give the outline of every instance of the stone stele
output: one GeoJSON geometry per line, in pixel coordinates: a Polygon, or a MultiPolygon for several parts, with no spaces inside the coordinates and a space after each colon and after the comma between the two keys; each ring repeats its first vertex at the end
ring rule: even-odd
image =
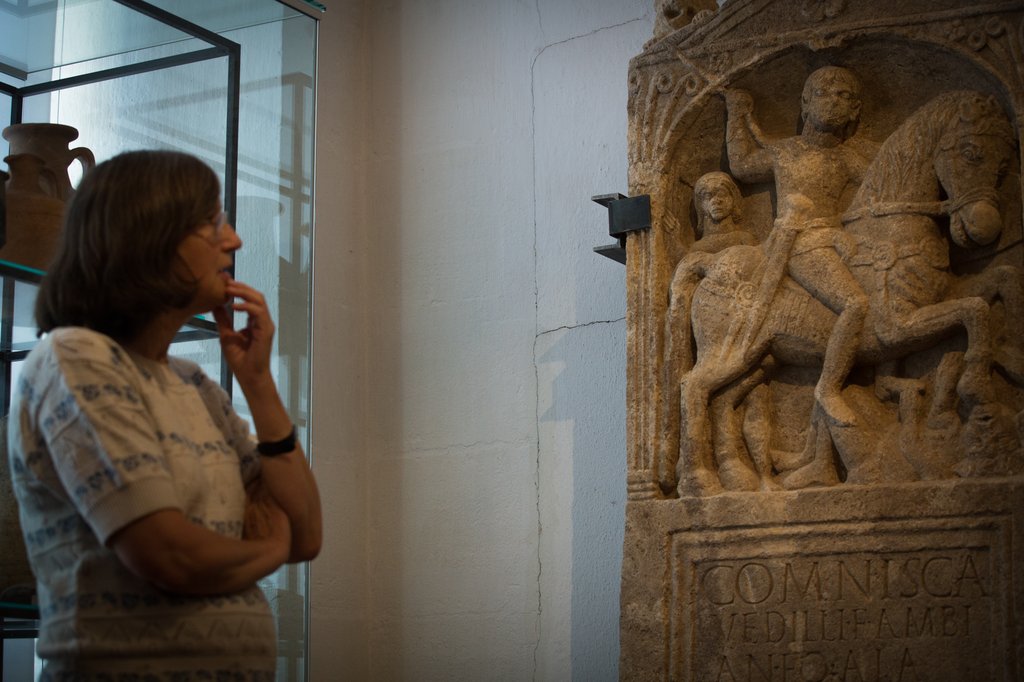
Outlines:
{"type": "Polygon", "coordinates": [[[1024,680],[1024,263],[1020,135],[1024,117],[1024,4],[1019,0],[966,3],[961,0],[729,0],[717,9],[713,3],[658,0],[655,35],[630,63],[629,88],[629,194],[650,196],[652,228],[627,237],[628,495],[621,600],[621,676],[622,680],[874,682],[1024,680]]]}

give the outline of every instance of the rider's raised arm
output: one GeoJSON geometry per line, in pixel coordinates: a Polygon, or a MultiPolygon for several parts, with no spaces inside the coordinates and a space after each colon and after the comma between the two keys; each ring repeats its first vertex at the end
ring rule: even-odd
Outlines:
{"type": "Polygon", "coordinates": [[[766,182],[771,180],[773,175],[773,159],[769,143],[765,140],[753,116],[753,101],[749,93],[742,90],[725,90],[724,95],[727,111],[726,142],[730,171],[738,179],[745,182],[766,182]]]}

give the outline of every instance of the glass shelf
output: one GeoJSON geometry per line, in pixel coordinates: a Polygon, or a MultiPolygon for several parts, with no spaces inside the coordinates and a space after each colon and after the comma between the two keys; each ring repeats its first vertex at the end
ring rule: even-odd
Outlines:
{"type": "MultiPolygon", "coordinates": [[[[3,287],[6,292],[9,285],[15,287],[11,291],[12,305],[4,321],[5,326],[9,322],[14,328],[22,330],[20,334],[14,333],[10,338],[6,338],[6,334],[0,334],[0,361],[17,361],[23,359],[37,343],[33,311],[36,288],[45,274],[43,271],[0,258],[0,278],[4,279],[3,287]]],[[[203,316],[194,316],[175,337],[173,343],[214,339],[218,338],[216,322],[203,316]]]]}
{"type": "Polygon", "coordinates": [[[37,605],[31,604],[27,604],[16,602],[0,601],[0,612],[6,617],[32,619],[38,618],[39,610],[37,605]]]}
{"type": "Polygon", "coordinates": [[[13,602],[0,601],[0,647],[3,647],[3,640],[12,639],[33,639],[38,637],[40,616],[38,606],[13,602]]]}
{"type": "Polygon", "coordinates": [[[151,3],[125,0],[0,0],[0,80],[19,88],[81,73],[119,67],[151,58],[188,53],[208,47],[210,42],[193,36],[186,23],[202,27],[213,35],[305,16],[301,11],[279,2],[253,2],[249,0],[157,0],[151,3]],[[91,22],[101,18],[103,24],[118,28],[102,41],[75,41],[59,40],[62,33],[79,23],[86,15],[91,22]]]}

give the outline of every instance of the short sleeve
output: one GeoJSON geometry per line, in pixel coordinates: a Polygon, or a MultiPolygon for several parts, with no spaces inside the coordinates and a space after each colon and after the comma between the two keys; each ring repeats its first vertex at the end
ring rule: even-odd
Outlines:
{"type": "Polygon", "coordinates": [[[120,348],[100,337],[89,343],[63,343],[54,345],[54,362],[51,369],[59,374],[39,399],[34,411],[38,416],[40,433],[51,455],[53,466],[72,503],[102,542],[128,523],[161,509],[181,507],[155,426],[142,401],[129,363],[120,348]]]}

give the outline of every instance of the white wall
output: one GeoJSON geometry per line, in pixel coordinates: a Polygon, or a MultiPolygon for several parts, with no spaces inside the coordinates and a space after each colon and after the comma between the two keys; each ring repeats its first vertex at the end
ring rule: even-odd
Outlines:
{"type": "Polygon", "coordinates": [[[379,0],[335,0],[321,19],[314,274],[313,463],[324,494],[327,537],[324,552],[311,568],[311,680],[617,680],[619,574],[625,489],[624,268],[591,252],[593,246],[609,242],[606,213],[589,196],[626,189],[626,75],[629,60],[652,34],[652,0],[379,0]]]}

